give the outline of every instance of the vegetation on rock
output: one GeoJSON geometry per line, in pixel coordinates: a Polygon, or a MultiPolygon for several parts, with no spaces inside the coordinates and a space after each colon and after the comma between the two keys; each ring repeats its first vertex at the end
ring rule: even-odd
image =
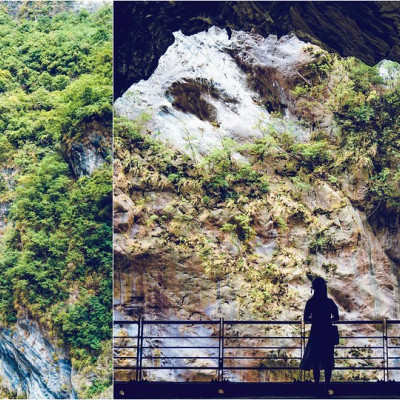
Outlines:
{"type": "Polygon", "coordinates": [[[122,228],[121,234],[130,245],[130,254],[150,254],[167,248],[182,263],[189,259],[202,265],[206,274],[217,281],[237,275],[242,275],[250,288],[244,299],[247,306],[264,317],[274,315],[284,307],[296,309],[296,292],[288,282],[317,274],[330,277],[338,273],[336,263],[329,259],[329,254],[339,254],[340,250],[354,251],[361,235],[350,223],[341,234],[344,219],[352,218],[354,206],[369,216],[378,211],[384,214],[397,213],[400,205],[399,144],[398,138],[399,128],[400,83],[398,79],[399,64],[392,63],[385,79],[378,71],[387,65],[369,67],[354,58],[344,59],[311,46],[307,51],[313,52],[314,62],[304,67],[295,86],[290,88],[290,108],[313,134],[308,142],[298,142],[291,132],[279,132],[275,127],[283,116],[273,112],[268,120],[259,122],[264,136],[250,143],[240,144],[230,139],[224,139],[221,146],[199,160],[194,149],[188,148],[189,157],[160,142],[146,128],[149,115],[142,115],[136,122],[118,118],[115,125],[116,166],[119,173],[116,183],[117,193],[121,191],[133,200],[135,208],[135,224],[147,227],[132,241],[122,228]],[[167,206],[153,209],[151,193],[172,192],[172,199],[167,206]],[[273,250],[265,249],[265,245],[272,242],[273,250]],[[319,203],[329,203],[316,207],[315,195],[319,203]],[[323,261],[318,261],[319,255],[324,255],[323,261]]]}
{"type": "MultiPolygon", "coordinates": [[[[32,2],[13,4],[7,2],[0,5],[0,44],[2,51],[0,62],[0,201],[10,206],[0,252],[0,317],[3,324],[11,325],[19,318],[28,317],[36,319],[69,350],[74,360],[74,367],[80,368],[95,363],[99,355],[108,353],[111,335],[112,267],[111,197],[112,193],[111,158],[105,159],[103,164],[90,175],[76,176],[70,162],[71,143],[98,146],[98,152],[110,152],[112,77],[112,27],[111,8],[106,6],[93,13],[73,10],[74,3],[32,2]],[[101,133],[95,144],[89,142],[88,132],[95,125],[101,133]]],[[[104,384],[97,381],[95,387],[88,389],[87,395],[94,395],[104,384]]]]}

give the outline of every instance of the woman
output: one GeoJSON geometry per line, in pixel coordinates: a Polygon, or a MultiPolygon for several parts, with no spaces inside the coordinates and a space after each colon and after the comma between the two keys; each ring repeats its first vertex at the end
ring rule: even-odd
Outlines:
{"type": "Polygon", "coordinates": [[[325,370],[325,394],[328,394],[332,371],[334,367],[334,349],[335,341],[332,322],[339,320],[338,308],[332,299],[328,298],[326,281],[322,277],[317,277],[312,281],[313,296],[307,301],[304,313],[304,321],[312,323],[311,329],[304,356],[299,367],[304,370],[313,370],[314,379],[317,386],[320,378],[320,369],[325,370]]]}

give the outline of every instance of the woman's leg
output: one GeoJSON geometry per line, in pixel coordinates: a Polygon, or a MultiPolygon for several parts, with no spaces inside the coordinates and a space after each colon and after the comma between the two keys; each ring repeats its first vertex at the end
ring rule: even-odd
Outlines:
{"type": "Polygon", "coordinates": [[[331,377],[332,373],[332,369],[325,369],[325,385],[328,386],[330,385],[331,377]]]}
{"type": "Polygon", "coordinates": [[[327,396],[331,395],[330,394],[329,392],[330,388],[330,384],[332,372],[332,369],[325,369],[325,380],[324,391],[327,396]]]}

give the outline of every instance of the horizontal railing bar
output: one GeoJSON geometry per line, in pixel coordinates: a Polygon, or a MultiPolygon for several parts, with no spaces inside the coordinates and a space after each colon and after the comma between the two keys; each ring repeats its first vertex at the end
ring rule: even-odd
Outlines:
{"type": "MultiPolygon", "coordinates": [[[[218,337],[186,337],[182,338],[178,336],[177,337],[173,336],[169,337],[155,336],[143,336],[143,340],[149,339],[154,340],[170,339],[168,340],[177,339],[209,339],[218,340],[218,337]]],[[[235,340],[258,339],[301,339],[301,337],[257,337],[257,336],[245,338],[233,338],[224,336],[226,337],[221,337],[222,340],[235,340]]],[[[370,337],[346,337],[340,336],[340,339],[370,339],[370,337]]],[[[114,339],[125,339],[130,340],[137,339],[137,337],[128,337],[130,338],[124,337],[125,338],[119,337],[114,337],[114,339]]],[[[388,348],[393,349],[400,349],[400,346],[388,346],[388,348]]],[[[381,339],[382,341],[382,336],[378,336],[373,339],[381,339]]],[[[377,346],[372,347],[365,347],[368,348],[377,348],[377,346]]],[[[130,346],[122,346],[128,348],[130,346]]],[[[136,347],[135,345],[130,347],[136,347]]],[[[383,346],[379,346],[380,349],[383,346]]],[[[336,347],[341,347],[340,345],[336,347]]],[[[363,345],[364,347],[367,345],[363,345]]]]}
{"type": "MultiPolygon", "coordinates": [[[[230,340],[235,340],[258,339],[302,339],[302,336],[287,336],[283,337],[279,336],[254,336],[250,337],[234,336],[221,336],[221,339],[230,340]]],[[[220,340],[217,336],[167,336],[143,336],[143,339],[207,339],[220,340]]],[[[340,336],[340,339],[378,339],[382,340],[382,336],[340,336]]],[[[137,339],[137,336],[114,336],[113,339],[123,339],[130,340],[137,339]]],[[[389,339],[400,339],[400,337],[386,337],[389,339]]],[[[400,346],[394,346],[394,348],[400,348],[400,346]]]]}
{"type": "MultiPolygon", "coordinates": [[[[288,366],[264,367],[266,366],[258,367],[254,367],[224,366],[224,370],[299,370],[299,366],[288,366]]],[[[150,367],[142,366],[141,369],[146,370],[151,370],[170,369],[179,370],[183,369],[194,370],[218,370],[218,366],[213,367],[209,367],[175,366],[168,366],[150,367]]],[[[353,367],[335,367],[334,371],[335,370],[400,370],[400,367],[373,367],[355,366],[353,367]]],[[[114,369],[125,370],[134,370],[136,367],[128,367],[114,366],[114,369]]]]}
{"type": "Polygon", "coordinates": [[[117,359],[137,359],[137,357],[135,356],[115,356],[112,358],[117,359]]]}
{"type": "MultiPolygon", "coordinates": [[[[197,320],[145,320],[145,319],[141,321],[145,324],[202,324],[206,325],[211,324],[219,324],[220,322],[216,320],[203,320],[205,321],[197,320]]],[[[225,320],[224,323],[231,325],[254,324],[301,324],[301,320],[267,320],[263,321],[259,320],[249,321],[225,320]]],[[[334,322],[334,324],[382,324],[384,320],[342,320],[334,322]]],[[[115,320],[114,324],[137,324],[140,322],[133,320],[127,321],[119,320],[115,320]]],[[[400,324],[400,320],[387,320],[387,324],[395,325],[400,324]]],[[[312,323],[307,321],[306,324],[310,324],[312,323]]]]}
{"type": "Polygon", "coordinates": [[[370,320],[372,321],[364,320],[341,320],[343,321],[338,321],[334,322],[335,326],[337,324],[381,324],[384,322],[381,320],[370,320]]]}
{"type": "Polygon", "coordinates": [[[382,340],[382,336],[340,336],[340,339],[371,339],[378,339],[382,340]]]}
{"type": "Polygon", "coordinates": [[[219,337],[217,336],[147,336],[143,335],[143,339],[145,340],[146,339],[210,339],[219,340],[219,337]]]}
{"type": "Polygon", "coordinates": [[[188,357],[182,356],[143,356],[142,359],[158,359],[162,360],[162,359],[166,360],[171,359],[219,359],[219,357],[217,356],[198,356],[200,357],[192,356],[186,356],[188,357]]]}
{"type": "Polygon", "coordinates": [[[228,356],[224,356],[224,359],[247,359],[251,360],[255,359],[268,360],[288,360],[297,359],[301,359],[301,357],[254,357],[228,356]]]}
{"type": "Polygon", "coordinates": [[[157,346],[153,347],[149,346],[143,346],[142,349],[219,349],[219,347],[217,346],[157,346]]]}
{"type": "Polygon", "coordinates": [[[114,339],[126,339],[128,340],[137,339],[137,336],[113,336],[114,339]]]}
{"type": "MultiPolygon", "coordinates": [[[[142,359],[167,359],[165,360],[172,359],[218,359],[218,356],[208,356],[210,357],[202,356],[143,356],[142,359]]],[[[252,357],[236,356],[224,356],[224,359],[246,359],[251,360],[255,359],[270,360],[282,360],[301,359],[301,357],[262,357],[256,356],[252,357]]],[[[365,361],[378,359],[383,361],[381,357],[372,357],[368,358],[358,357],[335,357],[335,360],[365,360],[365,361]]],[[[137,356],[114,356],[113,359],[137,359],[137,356]]],[[[388,357],[388,359],[400,359],[400,357],[388,357]]]]}
{"type": "MultiPolygon", "coordinates": [[[[149,339],[154,340],[170,339],[168,340],[177,339],[208,339],[219,340],[219,337],[205,337],[207,336],[201,337],[171,337],[149,336],[143,336],[143,340],[149,339]]],[[[282,340],[288,339],[297,340],[303,337],[222,337],[221,335],[221,339],[226,340],[235,340],[258,339],[284,339],[282,340]]],[[[346,337],[340,336],[340,339],[378,339],[382,340],[382,336],[376,337],[346,337]]],[[[138,338],[136,337],[114,337],[114,339],[120,339],[133,340],[138,338]]],[[[400,346],[391,346],[388,348],[400,348],[400,346]]]]}
{"type": "MultiPolygon", "coordinates": [[[[224,369],[235,370],[288,370],[299,370],[299,367],[289,367],[291,366],[283,367],[233,367],[225,366],[224,364],[224,369]]],[[[378,370],[382,370],[387,368],[383,367],[335,367],[335,370],[352,370],[359,369],[378,370]]]]}
{"type": "Polygon", "coordinates": [[[335,346],[335,350],[344,349],[381,349],[384,347],[380,346],[367,346],[367,348],[364,344],[364,346],[335,346]]]}
{"type": "MultiPolygon", "coordinates": [[[[278,336],[254,336],[250,337],[234,336],[221,336],[221,339],[230,340],[235,340],[258,339],[302,339],[302,336],[284,336],[286,337],[278,336]]],[[[219,336],[143,336],[143,339],[201,339],[210,339],[219,340],[219,336]]],[[[126,339],[128,340],[137,339],[137,336],[114,336],[114,339],[126,339]]],[[[381,338],[383,337],[378,337],[381,338]]]]}
{"type": "Polygon", "coordinates": [[[257,339],[302,339],[302,337],[300,336],[284,336],[286,337],[278,336],[252,336],[246,337],[238,336],[221,336],[221,339],[231,340],[257,339]]]}
{"type": "Polygon", "coordinates": [[[224,346],[224,349],[301,349],[301,347],[299,346],[295,347],[281,346],[224,346]]]}
{"type": "MultiPolygon", "coordinates": [[[[140,368],[143,370],[147,369],[148,370],[167,369],[174,369],[178,370],[182,369],[201,370],[218,370],[218,366],[212,367],[196,367],[178,366],[180,367],[172,366],[148,367],[144,366],[143,366],[140,368]]],[[[135,369],[135,367],[124,367],[114,366],[115,369],[128,370],[135,369]]]]}
{"type": "MultiPolygon", "coordinates": [[[[175,359],[219,359],[219,357],[218,356],[212,357],[198,356],[200,357],[190,356],[170,356],[172,357],[166,356],[143,356],[142,359],[158,359],[162,360],[175,359]]],[[[301,359],[301,357],[285,357],[287,358],[281,357],[245,357],[235,356],[237,357],[229,356],[224,356],[224,359],[232,359],[230,360],[237,359],[242,359],[251,360],[255,359],[266,360],[290,360],[301,359]]],[[[113,357],[116,358],[132,358],[130,357],[113,357]]]]}
{"type": "Polygon", "coordinates": [[[256,320],[258,321],[240,321],[228,320],[224,320],[224,324],[233,325],[242,325],[255,324],[259,325],[266,324],[273,324],[271,325],[278,324],[284,324],[288,325],[289,324],[293,324],[297,325],[301,324],[301,321],[294,320],[292,321],[282,321],[280,320],[276,321],[272,320],[264,321],[256,320]]]}
{"type": "Polygon", "coordinates": [[[382,359],[382,356],[378,357],[374,356],[375,357],[334,357],[335,360],[348,360],[352,359],[367,360],[365,361],[377,359],[384,361],[382,359]]]}
{"type": "Polygon", "coordinates": [[[151,325],[164,324],[175,324],[180,325],[178,324],[189,325],[216,325],[220,323],[219,321],[211,320],[203,320],[205,321],[195,320],[192,321],[188,320],[171,320],[173,321],[167,320],[142,320],[143,324],[151,325]]]}
{"type": "MultiPolygon", "coordinates": [[[[143,356],[142,359],[162,359],[166,360],[171,359],[219,359],[219,356],[208,356],[210,357],[202,356],[143,356]]],[[[238,359],[242,359],[251,360],[255,359],[268,360],[284,360],[301,359],[301,357],[261,357],[257,356],[251,357],[252,356],[247,357],[241,356],[224,356],[224,359],[232,359],[230,360],[238,359]]],[[[378,359],[382,360],[382,357],[371,357],[367,358],[359,357],[335,357],[335,360],[367,360],[373,360],[378,359]]],[[[114,356],[113,359],[137,359],[137,356],[114,356]]],[[[388,357],[388,359],[399,359],[400,357],[388,357]]]]}
{"type": "MultiPolygon", "coordinates": [[[[183,324],[194,325],[198,324],[207,325],[212,325],[219,324],[219,321],[210,320],[206,320],[202,321],[196,320],[191,321],[189,320],[142,320],[142,323],[150,325],[155,324],[183,324]]],[[[114,321],[114,325],[117,324],[125,325],[134,324],[138,325],[138,321],[121,321],[117,320],[119,321],[114,321]]]]}
{"type": "MultiPolygon", "coordinates": [[[[224,346],[224,349],[272,349],[270,350],[277,349],[299,349],[302,347],[296,346],[297,347],[279,346],[224,346]]],[[[220,347],[212,346],[143,346],[142,349],[172,349],[176,348],[181,349],[179,348],[198,349],[217,349],[220,347]]],[[[369,347],[359,346],[336,346],[334,350],[338,350],[342,349],[344,350],[353,349],[382,349],[382,346],[373,346],[369,347]]],[[[136,346],[117,346],[113,349],[136,349],[136,346]]],[[[394,349],[392,348],[398,349],[399,347],[388,346],[389,349],[394,349]]]]}

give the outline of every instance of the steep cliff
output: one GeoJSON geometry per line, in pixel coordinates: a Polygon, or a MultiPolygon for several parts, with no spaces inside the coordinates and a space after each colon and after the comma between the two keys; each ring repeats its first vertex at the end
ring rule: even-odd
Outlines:
{"type": "Polygon", "coordinates": [[[400,62],[400,49],[398,40],[400,23],[400,7],[398,2],[379,1],[375,2],[234,2],[227,1],[217,2],[130,2],[116,1],[115,6],[115,88],[115,96],[118,97],[134,83],[149,77],[157,67],[159,58],[174,41],[173,33],[180,30],[186,35],[196,34],[213,26],[256,33],[266,37],[271,34],[275,34],[279,37],[294,32],[299,38],[337,52],[343,56],[355,56],[372,66],[385,58],[400,62]]]}
{"type": "MultiPolygon", "coordinates": [[[[181,32],[174,33],[174,42],[159,60],[158,66],[150,77],[133,85],[114,103],[117,115],[115,146],[115,308],[120,318],[138,318],[215,319],[221,317],[229,319],[299,319],[310,292],[310,279],[318,274],[328,280],[330,292],[345,319],[399,318],[398,254],[396,248],[399,238],[399,149],[397,140],[399,101],[399,64],[384,62],[374,69],[353,58],[344,59],[300,40],[293,35],[280,38],[212,27],[206,31],[189,36],[181,32]]],[[[187,375],[159,374],[158,379],[186,379],[187,375]]],[[[239,373],[228,378],[238,379],[239,373]]],[[[245,379],[255,378],[250,373],[245,379]]]]}
{"type": "Polygon", "coordinates": [[[0,45],[2,52],[0,63],[0,343],[0,396],[15,398],[46,398],[111,397],[110,337],[111,333],[111,193],[112,189],[111,172],[111,7],[93,7],[89,12],[82,4],[59,2],[3,2],[0,6],[0,45]]]}
{"type": "Polygon", "coordinates": [[[0,333],[0,365],[3,372],[1,382],[2,387],[7,389],[10,393],[14,393],[18,396],[24,396],[28,394],[30,398],[76,398],[71,382],[71,363],[68,354],[62,349],[54,347],[49,341],[45,339],[45,333],[41,331],[36,323],[26,320],[21,320],[15,325],[13,329],[3,329],[0,333]]]}

